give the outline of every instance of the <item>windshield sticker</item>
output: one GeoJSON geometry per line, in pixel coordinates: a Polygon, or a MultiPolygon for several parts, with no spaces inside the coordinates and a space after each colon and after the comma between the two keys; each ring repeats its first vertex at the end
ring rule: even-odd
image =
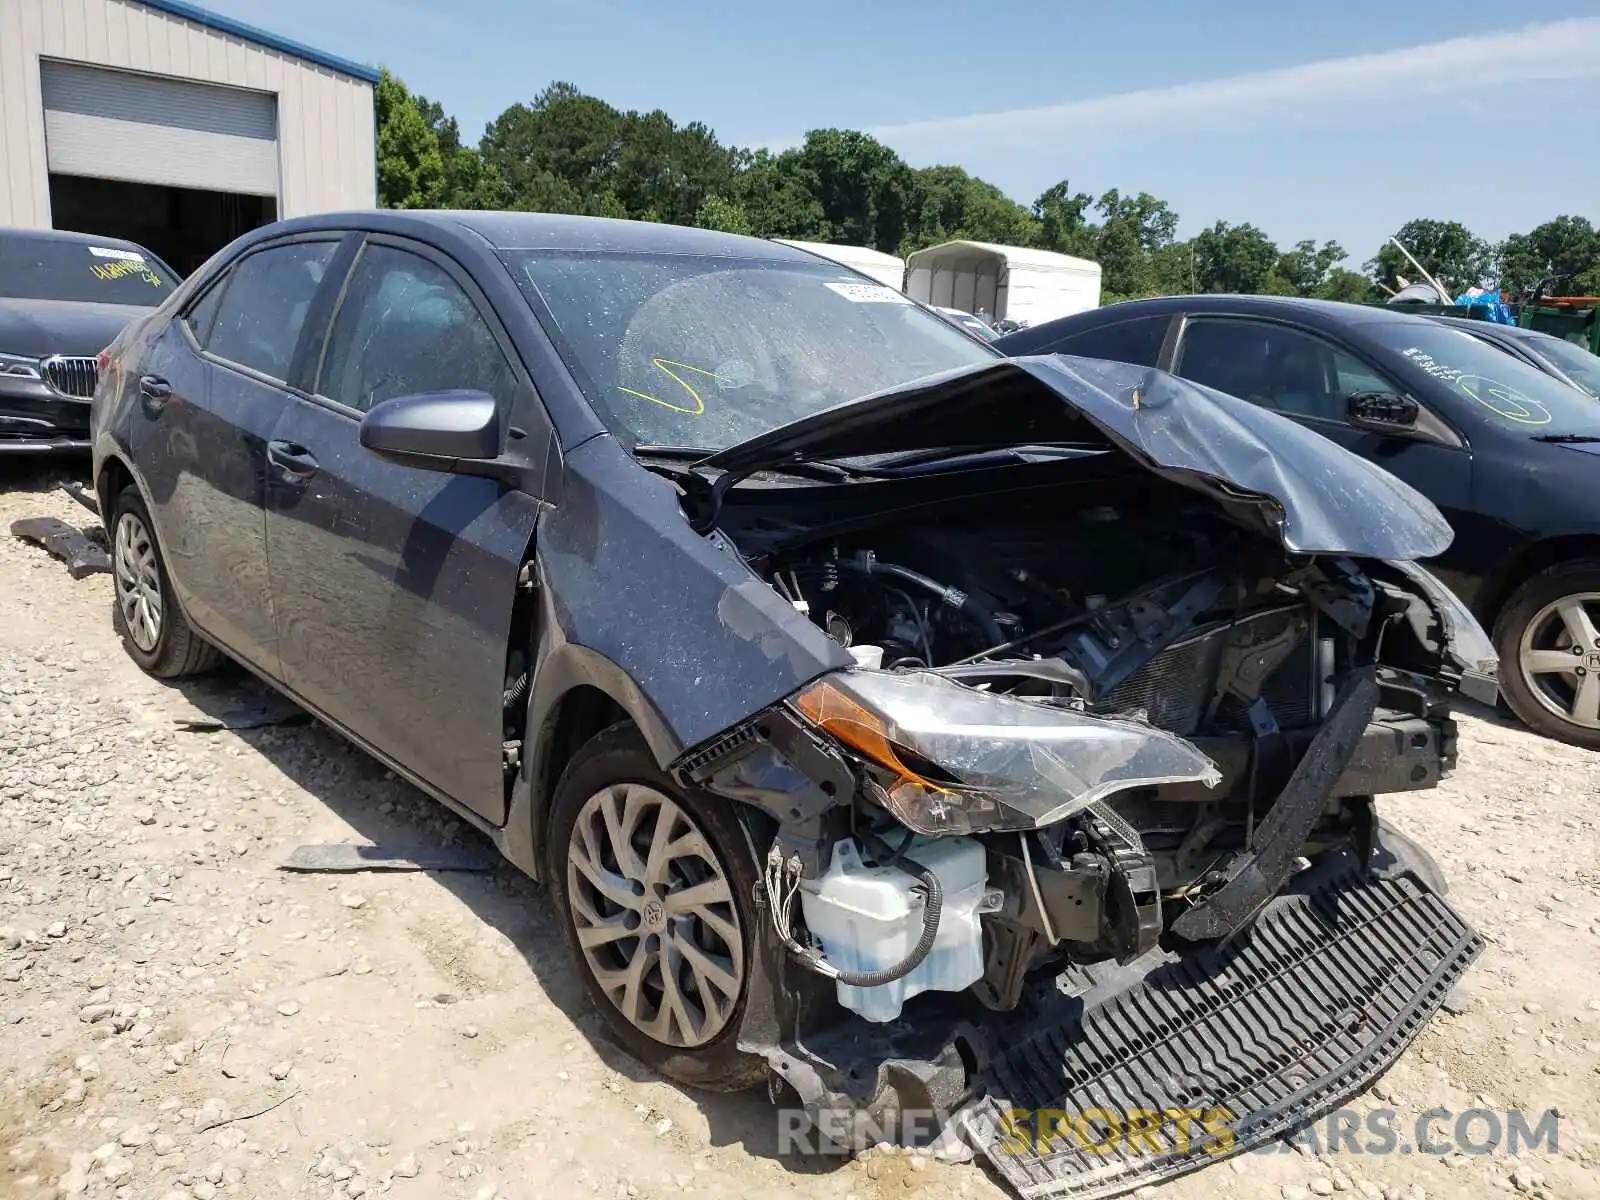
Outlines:
{"type": "Polygon", "coordinates": [[[162,286],[162,279],[141,259],[136,262],[122,260],[101,264],[91,264],[91,269],[96,278],[109,281],[132,277],[158,288],[162,286]]]}
{"type": "Polygon", "coordinates": [[[141,263],[145,261],[142,255],[136,252],[118,249],[92,246],[88,247],[89,253],[95,257],[141,263]]]}
{"type": "Polygon", "coordinates": [[[1452,386],[1495,415],[1520,424],[1542,426],[1551,423],[1552,417],[1547,407],[1510,386],[1495,380],[1447,366],[1419,348],[1411,346],[1402,353],[1428,375],[1452,386]]]}
{"type": "Polygon", "coordinates": [[[827,281],[823,285],[835,293],[854,303],[894,303],[907,304],[911,303],[908,297],[886,285],[873,283],[827,281]]]}
{"type": "Polygon", "coordinates": [[[692,406],[673,403],[645,392],[618,385],[623,392],[672,411],[699,417],[707,410],[704,401],[698,390],[677,372],[688,372],[711,379],[717,383],[726,385],[734,382],[720,376],[714,372],[683,363],[654,356],[650,361],[652,366],[665,374],[680,386],[682,390],[692,402],[692,406]]]}

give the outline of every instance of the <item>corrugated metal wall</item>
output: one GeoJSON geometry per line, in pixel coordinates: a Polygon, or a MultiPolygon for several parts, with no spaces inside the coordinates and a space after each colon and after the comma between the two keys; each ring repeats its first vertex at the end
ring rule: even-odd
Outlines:
{"type": "Polygon", "coordinates": [[[40,65],[40,57],[149,73],[276,94],[281,217],[375,205],[375,138],[372,87],[368,83],[146,7],[131,0],[0,0],[0,225],[46,227],[50,225],[46,132],[40,65]]]}

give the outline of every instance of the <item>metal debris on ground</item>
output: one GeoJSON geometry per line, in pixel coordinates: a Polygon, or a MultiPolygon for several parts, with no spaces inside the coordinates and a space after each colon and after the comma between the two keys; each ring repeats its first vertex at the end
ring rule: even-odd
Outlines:
{"type": "Polygon", "coordinates": [[[275,726],[302,725],[312,723],[311,714],[285,700],[278,704],[266,704],[243,707],[214,715],[179,719],[174,722],[184,732],[240,731],[275,726]]]}
{"type": "Polygon", "coordinates": [[[96,573],[110,573],[111,559],[105,549],[94,544],[82,531],[55,517],[20,518],[12,523],[11,531],[14,536],[39,545],[53,556],[66,563],[73,579],[81,579],[96,573]]]}
{"type": "Polygon", "coordinates": [[[281,870],[312,873],[345,873],[383,871],[451,871],[488,872],[494,869],[497,859],[490,850],[470,847],[418,846],[389,846],[347,843],[321,843],[298,846],[283,863],[281,870]]]}
{"type": "Polygon", "coordinates": [[[100,515],[99,503],[94,494],[78,481],[67,481],[60,484],[60,490],[96,515],[100,515]]]}

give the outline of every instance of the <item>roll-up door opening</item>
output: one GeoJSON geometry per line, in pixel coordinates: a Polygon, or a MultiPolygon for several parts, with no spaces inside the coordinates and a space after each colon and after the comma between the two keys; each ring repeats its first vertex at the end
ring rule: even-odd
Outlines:
{"type": "Polygon", "coordinates": [[[126,238],[146,246],[185,274],[235,237],[276,218],[278,187],[277,103],[273,94],[46,60],[41,63],[52,218],[55,228],[126,238]]]}

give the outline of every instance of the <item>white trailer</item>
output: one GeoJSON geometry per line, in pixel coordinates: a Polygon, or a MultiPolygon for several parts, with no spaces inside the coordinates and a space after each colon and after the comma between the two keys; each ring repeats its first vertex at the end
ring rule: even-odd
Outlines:
{"type": "Polygon", "coordinates": [[[961,240],[948,242],[913,253],[907,260],[905,291],[911,298],[933,306],[959,309],[995,320],[1006,319],[1030,326],[1100,306],[1101,270],[1099,263],[1048,251],[961,240]]]}
{"type": "Polygon", "coordinates": [[[865,275],[900,292],[904,286],[905,261],[893,255],[867,247],[825,244],[787,239],[772,239],[778,242],[828,259],[865,275]]]}

